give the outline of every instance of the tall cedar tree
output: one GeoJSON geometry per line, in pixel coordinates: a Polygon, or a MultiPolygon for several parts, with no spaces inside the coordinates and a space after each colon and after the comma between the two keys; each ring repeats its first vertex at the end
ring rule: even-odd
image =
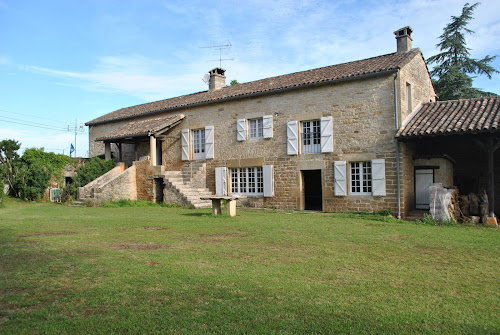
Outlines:
{"type": "MultiPolygon", "coordinates": [[[[14,140],[2,140],[0,143],[0,182],[4,180],[8,183],[10,191],[16,193],[16,196],[19,196],[14,186],[15,184],[17,163],[20,158],[17,152],[21,148],[21,143],[14,140]]],[[[0,183],[0,187],[4,187],[3,183],[0,183]]]]}
{"type": "Polygon", "coordinates": [[[496,57],[488,55],[481,60],[477,60],[470,57],[470,49],[466,47],[466,43],[464,33],[472,34],[475,32],[467,28],[468,23],[472,18],[473,11],[480,3],[476,3],[470,6],[467,2],[463,7],[461,16],[452,16],[451,21],[443,30],[443,34],[439,37],[440,41],[436,46],[440,48],[441,53],[431,57],[428,60],[428,64],[437,64],[430,73],[439,98],[439,100],[452,100],[464,98],[475,98],[496,95],[495,93],[488,92],[472,87],[472,78],[470,74],[486,75],[490,80],[493,73],[499,73],[496,69],[489,65],[496,57]]]}

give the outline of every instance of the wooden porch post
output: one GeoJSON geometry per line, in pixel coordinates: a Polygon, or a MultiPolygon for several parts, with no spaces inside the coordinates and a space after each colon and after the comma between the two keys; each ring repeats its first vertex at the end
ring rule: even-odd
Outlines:
{"type": "Polygon", "coordinates": [[[488,182],[487,191],[489,206],[489,213],[488,217],[495,217],[494,211],[495,211],[495,200],[494,169],[494,153],[500,146],[500,142],[497,138],[493,136],[489,136],[484,141],[474,137],[474,141],[487,153],[488,167],[488,182]]]}
{"type": "Polygon", "coordinates": [[[122,143],[116,143],[117,147],[118,145],[119,153],[119,162],[123,162],[122,155],[122,143]]]}
{"type": "Polygon", "coordinates": [[[494,217],[495,192],[494,181],[494,153],[496,149],[497,149],[499,145],[498,140],[494,143],[495,142],[493,137],[489,137],[487,145],[488,167],[488,190],[489,212],[489,217],[494,217]]]}

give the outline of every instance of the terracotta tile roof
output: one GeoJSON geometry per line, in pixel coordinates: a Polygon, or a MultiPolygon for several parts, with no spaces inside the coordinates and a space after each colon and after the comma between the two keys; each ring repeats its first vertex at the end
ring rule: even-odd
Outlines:
{"type": "Polygon", "coordinates": [[[352,62],[335,65],[274,77],[222,88],[211,92],[207,91],[139,105],[120,109],[102,116],[86,123],[86,125],[92,125],[157,113],[197,105],[211,103],[259,94],[273,93],[285,90],[323,83],[333,82],[341,80],[361,78],[365,76],[381,74],[396,70],[408,62],[414,57],[421,54],[420,50],[416,48],[407,53],[395,53],[352,62]]]}
{"type": "Polygon", "coordinates": [[[173,126],[183,119],[184,115],[180,114],[165,117],[161,117],[149,119],[138,121],[132,121],[128,123],[114,131],[109,132],[105,137],[101,137],[96,139],[96,141],[99,141],[115,139],[123,139],[132,137],[136,137],[147,136],[151,133],[155,133],[160,132],[169,128],[173,126]]]}
{"type": "Polygon", "coordinates": [[[494,132],[500,131],[500,97],[485,97],[483,98],[433,102],[424,104],[421,108],[411,119],[406,125],[399,130],[396,136],[403,139],[405,138],[431,136],[437,136],[450,134],[469,133],[494,132]]]}

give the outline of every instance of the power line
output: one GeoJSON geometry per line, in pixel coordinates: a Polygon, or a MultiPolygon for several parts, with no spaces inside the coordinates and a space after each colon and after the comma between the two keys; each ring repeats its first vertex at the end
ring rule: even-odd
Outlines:
{"type": "Polygon", "coordinates": [[[48,126],[37,125],[20,122],[13,121],[2,119],[0,117],[0,121],[16,124],[18,124],[32,127],[41,128],[51,130],[61,131],[65,132],[69,131],[67,129],[59,128],[52,127],[48,126]]]}
{"type": "Polygon", "coordinates": [[[5,113],[11,114],[27,116],[32,118],[36,118],[44,120],[66,124],[69,122],[59,120],[55,120],[47,118],[37,116],[33,115],[16,112],[12,112],[4,109],[0,109],[0,114],[7,114],[5,113]]]}
{"type": "Polygon", "coordinates": [[[22,123],[30,124],[36,126],[48,127],[58,129],[65,129],[62,127],[53,126],[36,122],[24,120],[25,119],[21,119],[10,117],[4,116],[0,116],[0,118],[4,118],[12,120],[19,122],[24,122],[22,123]]]}

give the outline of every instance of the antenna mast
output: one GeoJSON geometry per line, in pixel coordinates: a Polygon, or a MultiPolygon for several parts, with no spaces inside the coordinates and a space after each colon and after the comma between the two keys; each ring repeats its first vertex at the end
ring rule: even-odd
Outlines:
{"type": "Polygon", "coordinates": [[[199,47],[205,49],[210,48],[215,49],[219,49],[219,59],[210,60],[207,62],[214,61],[219,61],[219,67],[222,68],[222,61],[225,61],[234,60],[234,58],[230,58],[222,59],[222,50],[227,50],[231,48],[232,46],[230,41],[228,41],[228,44],[222,45],[213,46],[209,46],[199,47]]]}

